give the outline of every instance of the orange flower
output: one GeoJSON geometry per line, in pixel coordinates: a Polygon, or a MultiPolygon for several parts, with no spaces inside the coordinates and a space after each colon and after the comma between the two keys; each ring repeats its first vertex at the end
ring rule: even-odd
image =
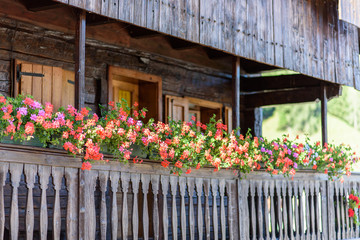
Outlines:
{"type": "Polygon", "coordinates": [[[182,168],[183,163],[179,161],[178,160],[175,164],[175,167],[180,168],[182,168]]]}
{"type": "Polygon", "coordinates": [[[91,170],[92,166],[90,162],[83,162],[82,165],[81,169],[84,170],[91,170]]]}

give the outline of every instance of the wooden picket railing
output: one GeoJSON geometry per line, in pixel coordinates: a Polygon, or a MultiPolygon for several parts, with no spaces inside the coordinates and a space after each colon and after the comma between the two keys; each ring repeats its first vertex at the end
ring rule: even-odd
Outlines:
{"type": "Polygon", "coordinates": [[[346,179],[344,183],[329,181],[326,175],[307,171],[299,172],[293,180],[280,176],[272,177],[261,171],[249,174],[243,179],[230,170],[215,172],[211,169],[200,169],[188,175],[176,176],[171,174],[158,163],[152,162],[125,165],[114,162],[94,164],[93,171],[81,171],[81,159],[67,156],[64,151],[0,144],[0,239],[348,239],[360,237],[359,229],[347,216],[347,204],[344,199],[352,190],[359,191],[360,183],[360,175],[354,175],[346,179]]]}

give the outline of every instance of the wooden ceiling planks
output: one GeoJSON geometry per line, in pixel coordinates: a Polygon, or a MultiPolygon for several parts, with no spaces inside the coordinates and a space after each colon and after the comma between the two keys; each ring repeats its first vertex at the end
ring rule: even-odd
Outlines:
{"type": "MultiPolygon", "coordinates": [[[[121,0],[56,0],[113,18],[206,46],[259,62],[300,72],[306,75],[332,82],[360,88],[359,63],[359,40],[357,30],[354,25],[338,20],[341,16],[344,20],[345,3],[352,4],[358,1],[341,0],[340,15],[337,8],[337,0],[329,0],[325,2],[321,0],[222,0],[121,0]]],[[[348,11],[346,16],[354,15],[354,10],[348,11]]]]}

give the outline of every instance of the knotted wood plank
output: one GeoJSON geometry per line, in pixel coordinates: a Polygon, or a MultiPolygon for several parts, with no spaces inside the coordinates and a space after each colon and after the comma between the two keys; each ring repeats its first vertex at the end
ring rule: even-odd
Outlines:
{"type": "Polygon", "coordinates": [[[53,239],[55,240],[60,240],[61,222],[60,201],[60,191],[62,183],[62,179],[64,174],[64,168],[62,167],[52,167],[52,171],[53,181],[55,193],[55,198],[53,214],[53,239]]]}
{"type": "Polygon", "coordinates": [[[99,171],[100,188],[101,192],[101,198],[100,217],[100,229],[101,239],[104,240],[106,239],[107,221],[107,216],[106,197],[107,186],[109,175],[109,171],[99,171]]]}
{"type": "Polygon", "coordinates": [[[160,179],[160,175],[151,175],[151,181],[153,197],[153,221],[154,235],[154,239],[157,240],[159,239],[159,230],[160,232],[159,225],[159,218],[158,199],[159,183],[160,179]]]}
{"type": "Polygon", "coordinates": [[[116,239],[118,238],[117,233],[118,235],[118,217],[117,198],[118,187],[119,185],[120,173],[116,171],[111,171],[110,174],[111,187],[112,195],[111,215],[111,225],[112,231],[111,236],[112,234],[112,239],[116,239]]]}
{"type": "Polygon", "coordinates": [[[67,192],[68,190],[67,210],[66,223],[67,235],[67,239],[71,240],[75,240],[78,239],[78,186],[78,182],[79,170],[75,168],[65,168],[65,173],[67,192]]]}
{"type": "Polygon", "coordinates": [[[40,235],[42,240],[47,240],[48,222],[47,201],[46,198],[46,191],[48,187],[49,180],[51,169],[52,168],[48,166],[44,166],[40,165],[38,169],[38,173],[40,178],[41,198],[40,219],[40,235]]]}
{"type": "Polygon", "coordinates": [[[35,180],[35,176],[37,172],[37,166],[35,165],[25,164],[24,167],[24,172],[26,180],[26,185],[28,189],[27,197],[26,216],[26,238],[30,240],[33,239],[34,225],[34,216],[33,195],[33,191],[35,180]]]}
{"type": "Polygon", "coordinates": [[[141,178],[143,195],[143,225],[144,239],[147,240],[149,237],[149,224],[148,207],[147,196],[149,188],[150,176],[145,174],[141,174],[141,178]]]}
{"type": "Polygon", "coordinates": [[[23,170],[23,164],[12,163],[10,164],[11,184],[13,188],[12,193],[11,205],[10,220],[10,232],[11,238],[12,240],[16,240],[18,239],[19,227],[19,221],[18,200],[18,189],[22,172],[23,170]]]}
{"type": "Polygon", "coordinates": [[[163,227],[164,239],[167,240],[168,238],[168,215],[167,200],[167,196],[169,184],[169,176],[166,176],[162,175],[161,178],[161,184],[163,199],[162,217],[163,227]]]}
{"type": "Polygon", "coordinates": [[[3,240],[4,235],[5,221],[5,213],[4,194],[4,187],[8,171],[9,167],[9,165],[8,163],[0,162],[0,239],[3,240]]]}
{"type": "Polygon", "coordinates": [[[172,199],[172,223],[173,239],[176,240],[177,240],[177,224],[178,226],[177,219],[176,200],[177,187],[178,182],[178,178],[174,176],[170,176],[170,184],[172,199]]]}
{"type": "Polygon", "coordinates": [[[139,209],[138,202],[138,197],[140,178],[140,174],[131,174],[131,179],[133,195],[134,195],[133,204],[132,220],[133,234],[133,238],[136,239],[138,238],[138,226],[139,220],[138,207],[139,209]]]}

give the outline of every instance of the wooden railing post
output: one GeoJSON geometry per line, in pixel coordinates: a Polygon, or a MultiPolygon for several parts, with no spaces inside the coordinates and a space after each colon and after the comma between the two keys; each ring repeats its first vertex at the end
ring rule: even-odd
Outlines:
{"type": "Polygon", "coordinates": [[[321,114],[322,132],[322,143],[323,145],[328,142],[327,122],[327,89],[325,85],[323,83],[321,86],[321,114]]]}
{"type": "Polygon", "coordinates": [[[85,52],[86,30],[86,13],[83,9],[78,13],[76,26],[75,43],[75,108],[80,109],[84,106],[85,98],[85,52]]]}

